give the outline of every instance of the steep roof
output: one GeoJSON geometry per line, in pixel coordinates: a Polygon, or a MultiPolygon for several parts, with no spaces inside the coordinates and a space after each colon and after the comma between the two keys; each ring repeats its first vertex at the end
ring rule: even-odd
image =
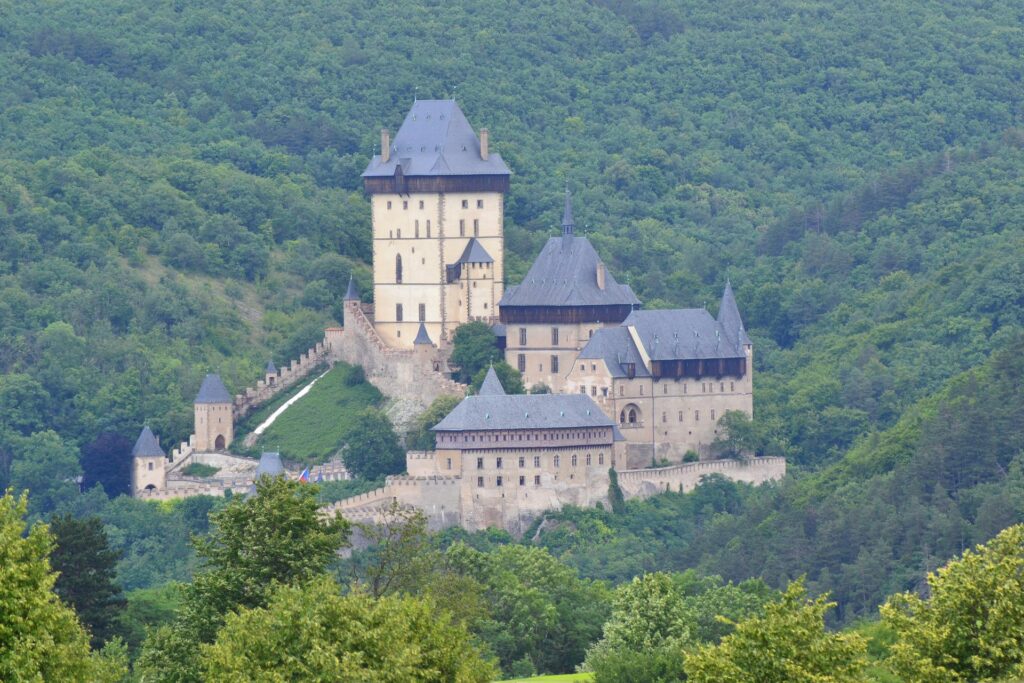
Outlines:
{"type": "Polygon", "coordinates": [[[232,403],[233,399],[223,383],[219,375],[211,373],[206,375],[194,402],[199,404],[214,403],[232,403]]]}
{"type": "Polygon", "coordinates": [[[471,237],[457,263],[494,263],[493,259],[480,242],[475,238],[471,237]]]}
{"type": "Polygon", "coordinates": [[[612,377],[624,377],[628,375],[623,364],[633,363],[635,371],[634,376],[647,378],[650,374],[626,327],[621,327],[597,329],[579,354],[580,360],[593,359],[604,360],[612,377]]]}
{"type": "Polygon", "coordinates": [[[256,479],[263,475],[274,476],[279,476],[285,474],[285,470],[278,452],[265,452],[261,454],[259,463],[256,469],[255,475],[256,479]]]}
{"type": "Polygon", "coordinates": [[[432,339],[431,340],[423,322],[421,322],[418,331],[417,335],[413,343],[415,345],[433,345],[432,339]]]}
{"type": "Polygon", "coordinates": [[[639,300],[628,285],[620,285],[606,268],[604,290],[599,287],[597,281],[598,264],[604,265],[587,237],[564,235],[550,238],[534,262],[520,285],[508,288],[498,306],[582,306],[639,305],[639,300]]]}
{"type": "Polygon", "coordinates": [[[359,300],[360,298],[359,292],[354,280],[354,276],[350,274],[350,278],[346,292],[343,300],[359,300]]]}
{"type": "Polygon", "coordinates": [[[485,396],[500,396],[507,395],[492,365],[488,371],[481,385],[478,395],[485,396]]]}
{"type": "Polygon", "coordinates": [[[565,204],[563,214],[562,225],[563,235],[569,235],[573,234],[575,225],[573,215],[571,194],[567,187],[565,194],[565,204]]]}
{"type": "Polygon", "coordinates": [[[278,370],[272,360],[269,360],[265,369],[265,374],[277,374],[278,370]]]}
{"type": "Polygon", "coordinates": [[[480,394],[466,397],[443,420],[433,427],[433,431],[551,429],[599,427],[615,427],[615,422],[608,418],[590,397],[580,394],[492,395],[480,394]]]}
{"type": "Polygon", "coordinates": [[[727,280],[720,305],[717,320],[721,326],[723,332],[734,344],[739,345],[751,344],[751,340],[745,331],[736,300],[730,282],[727,280]]]}
{"type": "Polygon", "coordinates": [[[633,311],[622,323],[622,327],[634,327],[648,357],[654,361],[745,357],[743,349],[725,335],[721,326],[705,309],[672,309],[667,310],[633,311]]]}
{"type": "Polygon", "coordinates": [[[389,161],[383,163],[380,155],[375,155],[364,172],[363,177],[393,176],[399,165],[404,176],[483,175],[509,175],[510,171],[499,154],[489,153],[486,160],[481,158],[479,141],[472,127],[454,100],[416,100],[391,144],[389,161]]]}
{"type": "Polygon", "coordinates": [[[132,457],[165,457],[166,455],[155,436],[147,424],[141,431],[139,436],[136,441],[131,452],[132,457]]]}

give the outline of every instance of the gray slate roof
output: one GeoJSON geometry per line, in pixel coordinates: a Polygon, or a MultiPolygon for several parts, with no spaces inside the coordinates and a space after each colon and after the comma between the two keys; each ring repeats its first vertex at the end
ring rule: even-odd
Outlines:
{"type": "Polygon", "coordinates": [[[741,346],[752,342],[745,331],[736,300],[731,286],[731,282],[727,281],[719,308],[717,320],[721,326],[724,334],[736,345],[741,346]]]}
{"type": "Polygon", "coordinates": [[[421,321],[416,338],[414,340],[414,345],[433,345],[433,343],[429,336],[424,324],[421,321]]]}
{"type": "Polygon", "coordinates": [[[504,396],[506,393],[492,365],[488,371],[481,385],[478,395],[485,396],[504,396]]]}
{"type": "Polygon", "coordinates": [[[344,296],[344,300],[359,300],[360,298],[359,292],[354,280],[354,276],[350,274],[350,279],[348,285],[346,293],[344,296]]]}
{"type": "Polygon", "coordinates": [[[743,349],[725,335],[721,326],[705,309],[673,309],[669,310],[634,311],[622,323],[623,327],[635,327],[640,341],[649,357],[654,361],[728,358],[745,357],[743,349]]]}
{"type": "Polygon", "coordinates": [[[493,263],[493,259],[479,241],[475,238],[471,237],[457,263],[493,263]]]}
{"type": "Polygon", "coordinates": [[[165,457],[166,455],[152,431],[148,425],[143,427],[131,452],[132,457],[165,457]]]}
{"type": "Polygon", "coordinates": [[[604,360],[612,377],[626,377],[627,373],[624,367],[624,363],[634,363],[636,377],[649,377],[650,374],[626,327],[615,327],[596,330],[593,336],[584,347],[579,355],[579,360],[598,359],[604,360]]]}
{"type": "Polygon", "coordinates": [[[481,394],[466,397],[440,422],[431,429],[436,432],[479,430],[564,429],[570,428],[615,427],[615,422],[608,418],[591,398],[582,394],[488,395],[481,394]]]}
{"type": "Polygon", "coordinates": [[[521,284],[508,288],[498,306],[578,306],[639,305],[639,300],[628,285],[620,285],[606,268],[605,280],[606,286],[602,291],[597,285],[597,267],[600,259],[588,238],[570,235],[550,238],[534,262],[521,284]]]}
{"type": "Polygon", "coordinates": [[[265,374],[277,374],[278,370],[272,360],[269,360],[265,369],[265,374]]]}
{"type": "Polygon", "coordinates": [[[255,475],[256,479],[263,475],[274,476],[280,476],[285,474],[285,469],[278,452],[265,452],[261,454],[259,463],[256,469],[255,475]]]}
{"type": "Polygon", "coordinates": [[[380,155],[375,155],[364,172],[363,177],[393,176],[399,164],[405,176],[486,175],[509,175],[510,171],[499,154],[489,153],[487,161],[480,158],[480,142],[455,100],[416,100],[391,143],[390,160],[382,163],[380,155]]]}
{"type": "Polygon", "coordinates": [[[193,403],[232,403],[233,400],[218,374],[207,374],[193,403]]]}

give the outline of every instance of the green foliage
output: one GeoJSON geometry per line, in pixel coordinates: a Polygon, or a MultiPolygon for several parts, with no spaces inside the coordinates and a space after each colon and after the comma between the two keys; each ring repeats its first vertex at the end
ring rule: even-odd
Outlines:
{"type": "Polygon", "coordinates": [[[929,596],[926,600],[910,592],[892,596],[881,609],[885,622],[896,634],[897,639],[891,650],[890,665],[907,683],[972,682],[983,683],[1024,677],[1024,525],[1016,525],[1001,532],[987,544],[978,546],[928,576],[929,596]]]}
{"type": "Polygon", "coordinates": [[[316,483],[319,490],[318,499],[323,505],[352,497],[381,487],[385,484],[383,480],[350,479],[348,480],[326,481],[316,483]]]}
{"type": "Polygon", "coordinates": [[[13,461],[10,472],[10,485],[16,490],[26,490],[30,492],[29,502],[31,511],[38,514],[48,510],[53,510],[72,500],[79,490],[74,479],[82,473],[78,461],[78,449],[66,442],[53,430],[34,433],[26,437],[14,436],[11,442],[13,461]]]}
{"type": "MultiPolygon", "coordinates": [[[[506,394],[521,394],[525,393],[522,377],[521,373],[509,365],[503,360],[492,363],[493,367],[498,378],[506,394]]],[[[490,365],[480,369],[473,375],[470,383],[472,392],[478,392],[487,374],[490,365]]]]}
{"type": "Polygon", "coordinates": [[[428,408],[416,420],[406,439],[407,446],[410,450],[433,451],[436,447],[436,440],[431,428],[438,423],[455,408],[461,399],[455,396],[443,395],[435,399],[428,408]]]}
{"type": "Polygon", "coordinates": [[[608,496],[612,513],[619,514],[625,511],[625,502],[624,495],[618,483],[617,473],[614,468],[609,468],[608,472],[609,480],[609,485],[608,496]]]}
{"type": "Polygon", "coordinates": [[[155,588],[137,589],[126,594],[126,605],[120,617],[119,630],[125,641],[132,659],[136,658],[147,635],[147,631],[172,623],[181,601],[180,584],[172,582],[155,588]]]}
{"type": "Polygon", "coordinates": [[[372,408],[366,408],[349,428],[343,459],[347,469],[355,476],[370,479],[378,479],[387,475],[401,473],[405,468],[405,452],[400,445],[391,423],[382,411],[372,408]]]}
{"type": "Polygon", "coordinates": [[[205,477],[211,477],[221,470],[214,466],[208,465],[201,463],[193,462],[182,469],[181,473],[186,476],[205,477]]]}
{"type": "Polygon", "coordinates": [[[211,680],[283,680],[336,681],[358,683],[365,681],[458,681],[486,683],[495,679],[495,667],[477,651],[464,627],[452,623],[448,617],[423,600],[408,597],[388,596],[374,599],[358,591],[343,597],[330,577],[322,577],[301,586],[277,588],[265,607],[244,609],[229,616],[213,644],[204,646],[202,657],[206,676],[211,680]]]}
{"type": "Polygon", "coordinates": [[[115,567],[120,554],[110,549],[107,536],[98,517],[91,517],[79,520],[65,514],[53,517],[49,525],[55,544],[51,556],[51,567],[58,575],[54,589],[63,601],[74,609],[82,623],[91,633],[93,647],[99,647],[120,631],[116,624],[126,603],[121,588],[115,583],[115,567]]]}
{"type": "Polygon", "coordinates": [[[353,384],[349,378],[362,371],[350,365],[339,363],[317,381],[308,393],[282,413],[257,441],[256,450],[276,450],[286,458],[303,462],[322,462],[331,458],[349,441],[360,438],[368,408],[381,404],[382,396],[377,389],[365,381],[353,384]]]}
{"type": "Polygon", "coordinates": [[[760,432],[758,424],[742,411],[727,411],[718,421],[718,434],[712,446],[719,457],[736,458],[753,455],[758,452],[763,450],[764,439],[760,432]]]}
{"type": "Polygon", "coordinates": [[[12,681],[35,680],[118,681],[125,672],[124,662],[90,651],[88,634],[79,623],[73,610],[61,603],[53,588],[58,576],[51,569],[47,558],[53,547],[53,540],[45,524],[37,523],[28,528],[24,520],[28,506],[26,495],[16,498],[8,492],[0,498],[0,588],[0,679],[12,681]]]}
{"type": "Polygon", "coordinates": [[[250,498],[235,497],[222,509],[211,515],[210,535],[194,538],[197,553],[204,564],[203,570],[183,590],[182,608],[173,624],[157,628],[146,643],[136,668],[156,681],[200,681],[199,644],[211,642],[229,610],[266,606],[274,584],[292,585],[308,581],[324,572],[338,550],[347,543],[348,525],[342,518],[323,519],[319,514],[316,487],[287,479],[263,477],[256,484],[256,495],[250,498]]]}
{"type": "Polygon", "coordinates": [[[487,324],[482,322],[469,322],[461,325],[456,329],[452,340],[453,348],[450,360],[452,364],[460,368],[456,377],[463,383],[470,383],[481,370],[485,371],[488,366],[501,360],[501,355],[497,345],[495,334],[487,324]]]}
{"type": "Polygon", "coordinates": [[[824,613],[833,606],[824,596],[810,600],[801,580],[789,585],[779,601],[766,604],[763,614],[738,623],[733,633],[724,637],[719,644],[700,647],[686,658],[685,668],[688,682],[697,683],[744,683],[753,680],[763,683],[834,683],[863,681],[865,642],[856,634],[830,634],[825,630],[824,613]]]}

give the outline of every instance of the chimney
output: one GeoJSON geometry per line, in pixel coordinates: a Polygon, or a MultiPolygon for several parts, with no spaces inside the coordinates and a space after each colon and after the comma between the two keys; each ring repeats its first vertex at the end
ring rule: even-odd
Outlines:
{"type": "Polygon", "coordinates": [[[390,136],[387,128],[381,128],[381,159],[382,163],[388,163],[390,156],[390,136]]]}
{"type": "Polygon", "coordinates": [[[598,289],[605,290],[606,272],[605,265],[599,260],[596,267],[596,278],[598,289]]]}
{"type": "Polygon", "coordinates": [[[480,155],[482,160],[488,160],[489,152],[489,132],[487,128],[482,128],[480,131],[480,155]]]}

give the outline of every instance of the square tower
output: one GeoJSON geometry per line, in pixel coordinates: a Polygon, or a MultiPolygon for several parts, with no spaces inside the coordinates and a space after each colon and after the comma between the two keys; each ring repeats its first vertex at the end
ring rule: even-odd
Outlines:
{"type": "Polygon", "coordinates": [[[365,191],[371,196],[374,282],[374,327],[384,342],[395,348],[412,348],[421,322],[432,339],[446,341],[460,324],[471,320],[496,321],[503,288],[503,201],[509,185],[509,170],[499,155],[490,153],[488,131],[482,128],[479,139],[454,100],[416,100],[393,141],[386,130],[382,131],[381,154],[374,156],[363,175],[365,191]]]}
{"type": "Polygon", "coordinates": [[[193,445],[196,451],[201,452],[226,451],[233,441],[233,400],[218,374],[207,374],[194,401],[194,420],[195,440],[193,445]]]}

